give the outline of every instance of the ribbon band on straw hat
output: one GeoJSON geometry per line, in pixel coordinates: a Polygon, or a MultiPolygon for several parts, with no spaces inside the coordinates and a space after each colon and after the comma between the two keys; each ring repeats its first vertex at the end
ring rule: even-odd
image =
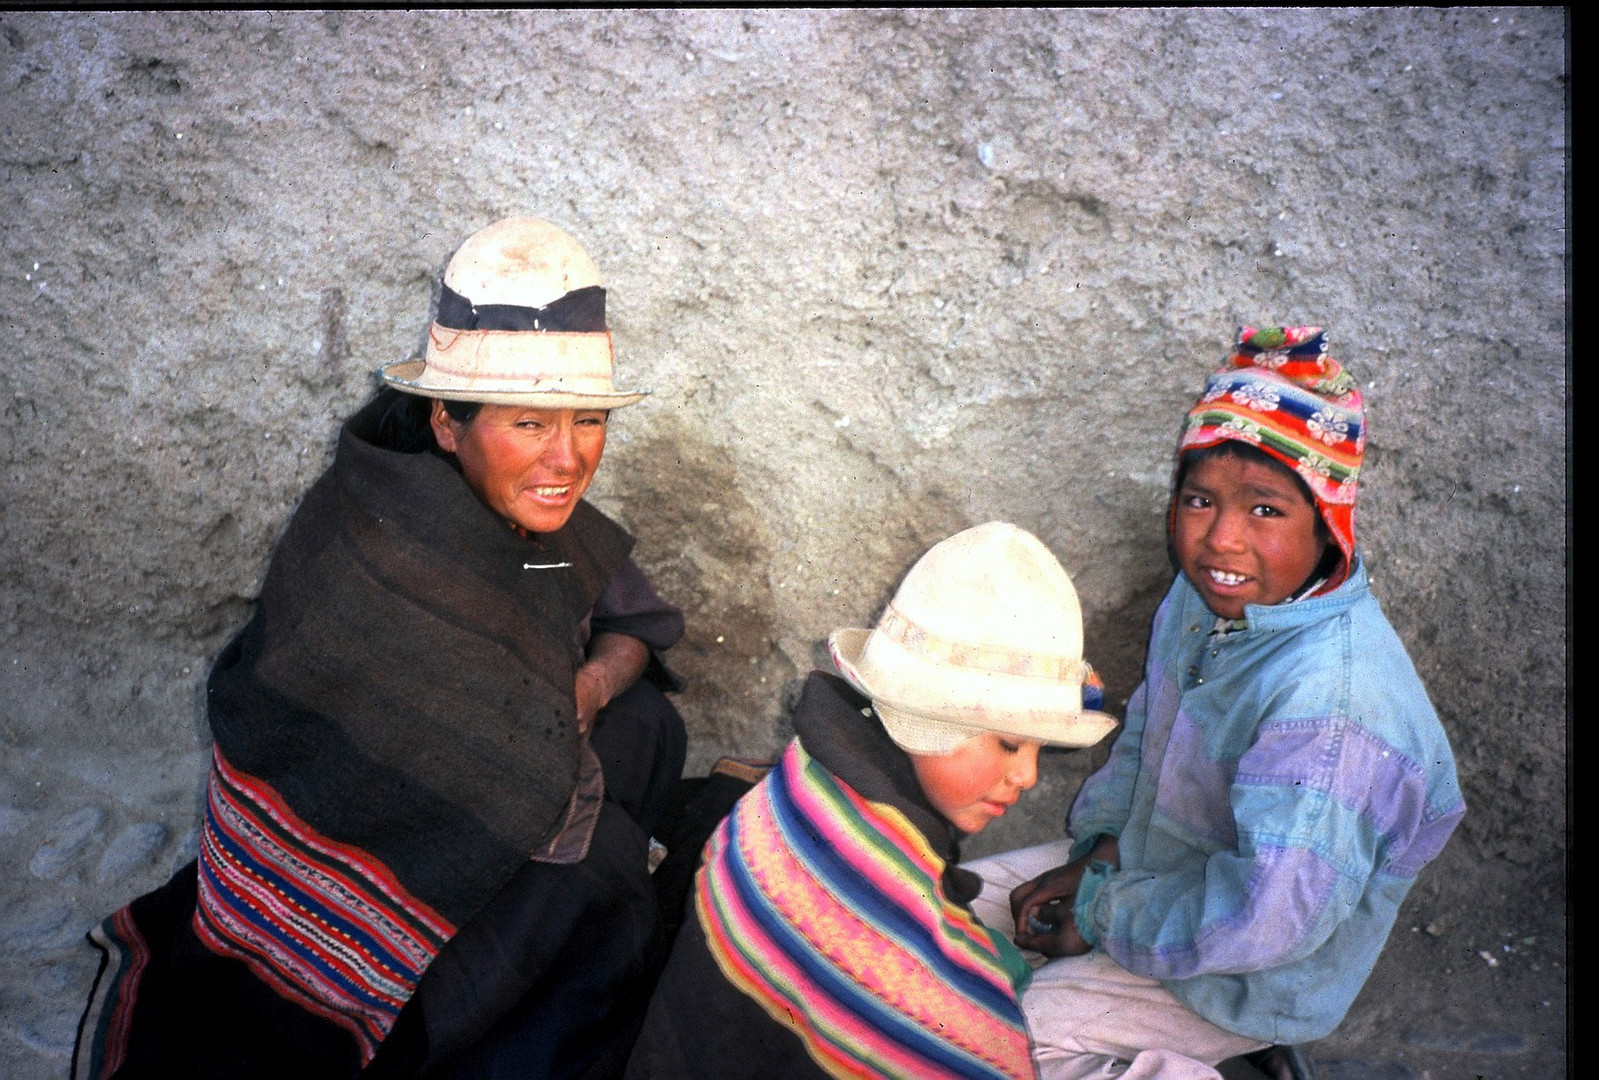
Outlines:
{"type": "Polygon", "coordinates": [[[944,638],[920,626],[896,609],[892,601],[879,620],[875,631],[904,647],[950,666],[1007,675],[1062,681],[1083,679],[1086,663],[1080,659],[1022,651],[1010,648],[944,638]]]}

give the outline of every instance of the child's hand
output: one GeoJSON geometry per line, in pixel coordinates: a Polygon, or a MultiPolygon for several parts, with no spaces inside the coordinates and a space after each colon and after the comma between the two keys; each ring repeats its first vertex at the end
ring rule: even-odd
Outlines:
{"type": "Polygon", "coordinates": [[[1018,930],[1015,940],[1019,946],[1039,952],[1048,957],[1075,956],[1090,952],[1092,947],[1077,931],[1069,897],[1061,901],[1053,901],[1027,916],[1026,931],[1018,930]]]}
{"type": "Polygon", "coordinates": [[[1015,888],[1011,894],[1011,908],[1016,927],[1015,944],[1051,957],[1079,955],[1092,949],[1077,930],[1072,914],[1072,903],[1084,872],[1092,861],[1099,860],[1119,865],[1119,852],[1116,837],[1103,837],[1089,853],[1069,863],[1051,870],[1015,888]]]}
{"type": "Polygon", "coordinates": [[[1014,940],[1019,947],[1031,949],[1051,957],[1077,954],[1069,951],[1072,945],[1082,943],[1081,953],[1088,950],[1072,920],[1072,902],[1089,859],[1085,857],[1049,871],[1015,888],[1010,897],[1016,931],[1014,940]]]}

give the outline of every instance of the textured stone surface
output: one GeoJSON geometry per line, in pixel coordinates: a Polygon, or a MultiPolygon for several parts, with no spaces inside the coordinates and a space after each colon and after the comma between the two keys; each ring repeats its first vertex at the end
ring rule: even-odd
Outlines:
{"type": "MultiPolygon", "coordinates": [[[[0,907],[18,963],[0,974],[0,1075],[59,1076],[61,1015],[75,1011],[94,962],[73,940],[112,908],[161,881],[192,841],[161,846],[119,878],[106,839],[149,824],[192,837],[205,744],[201,684],[210,659],[245,616],[284,518],[325,463],[336,424],[371,392],[374,367],[417,350],[435,277],[459,239],[500,215],[537,212],[575,231],[607,276],[622,379],[657,393],[616,418],[595,498],[637,533],[641,563],[690,616],[680,666],[697,768],[724,752],[762,753],[786,737],[785,698],[834,626],[868,624],[916,554],[959,527],[1003,517],[1035,531],[1060,554],[1083,593],[1089,648],[1117,709],[1135,683],[1148,618],[1168,579],[1161,523],[1176,423],[1241,321],[1319,322],[1369,391],[1372,434],[1359,528],[1378,591],[1451,729],[1471,812],[1441,866],[1424,875],[1389,953],[1328,1056],[1401,1062],[1420,1076],[1471,1075],[1466,1054],[1401,1039],[1416,1030],[1497,1032],[1523,1039],[1521,1051],[1492,1055],[1495,1075],[1547,1074],[1562,1061],[1566,670],[1565,15],[1548,9],[1290,11],[320,12],[0,13],[0,336],[0,542],[0,907]],[[55,823],[87,806],[104,820],[47,882],[27,872],[55,823]],[[1527,936],[1537,941],[1492,969],[1476,956],[1527,936]]],[[[1091,756],[1054,757],[1049,781],[1000,839],[1018,841],[1053,830],[1091,756]]]]}
{"type": "Polygon", "coordinates": [[[148,863],[155,857],[167,840],[169,830],[163,825],[152,821],[131,825],[121,831],[107,846],[96,867],[95,880],[102,883],[120,880],[135,869],[148,863]]]}
{"type": "Polygon", "coordinates": [[[96,806],[82,808],[58,820],[49,830],[29,861],[28,868],[35,877],[48,879],[57,877],[82,857],[88,847],[95,839],[105,818],[105,811],[96,806]]]}

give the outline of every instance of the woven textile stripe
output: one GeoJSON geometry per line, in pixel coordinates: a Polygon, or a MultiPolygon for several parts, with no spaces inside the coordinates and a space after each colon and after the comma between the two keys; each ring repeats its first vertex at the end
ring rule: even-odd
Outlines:
{"type": "Polygon", "coordinates": [[[350,1031],[368,1062],[430,962],[455,931],[451,924],[408,893],[379,861],[361,850],[323,838],[296,816],[270,786],[231,767],[219,751],[214,752],[199,863],[199,886],[194,928],[201,941],[218,954],[239,959],[285,999],[350,1031]]]}
{"type": "Polygon", "coordinates": [[[742,800],[713,837],[696,888],[697,911],[712,954],[726,977],[804,1041],[813,1059],[833,1077],[997,1078],[1034,1076],[1025,1023],[1016,998],[1029,973],[1020,956],[942,893],[943,863],[908,819],[892,807],[866,801],[813,761],[796,740],[771,775],[742,800]]]}
{"type": "Polygon", "coordinates": [[[150,960],[150,951],[134,923],[130,910],[124,907],[89,934],[106,953],[106,969],[100,976],[85,1019],[85,1027],[97,1035],[87,1043],[97,1051],[92,1060],[75,1060],[74,1080],[110,1077],[122,1065],[126,1055],[133,1009],[137,998],[142,975],[150,960]]]}

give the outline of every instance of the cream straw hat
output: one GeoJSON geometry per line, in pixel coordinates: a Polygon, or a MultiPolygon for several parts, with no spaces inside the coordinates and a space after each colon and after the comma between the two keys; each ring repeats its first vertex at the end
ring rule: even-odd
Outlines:
{"type": "Polygon", "coordinates": [[[616,391],[612,378],[613,349],[605,318],[605,295],[596,266],[573,237],[557,226],[535,218],[513,216],[480,230],[463,243],[445,269],[437,319],[431,324],[425,358],[384,364],[381,377],[396,389],[433,398],[558,409],[612,409],[636,403],[649,391],[616,391]]]}
{"type": "Polygon", "coordinates": [[[1082,655],[1082,620],[1078,597],[1067,573],[1038,538],[1012,524],[993,522],[963,531],[934,546],[911,569],[874,629],[839,629],[828,638],[832,659],[844,678],[870,699],[894,742],[907,752],[945,754],[970,736],[989,731],[1071,748],[1097,744],[1116,724],[1114,717],[1084,707],[1084,683],[1092,674],[1082,655]]]}

